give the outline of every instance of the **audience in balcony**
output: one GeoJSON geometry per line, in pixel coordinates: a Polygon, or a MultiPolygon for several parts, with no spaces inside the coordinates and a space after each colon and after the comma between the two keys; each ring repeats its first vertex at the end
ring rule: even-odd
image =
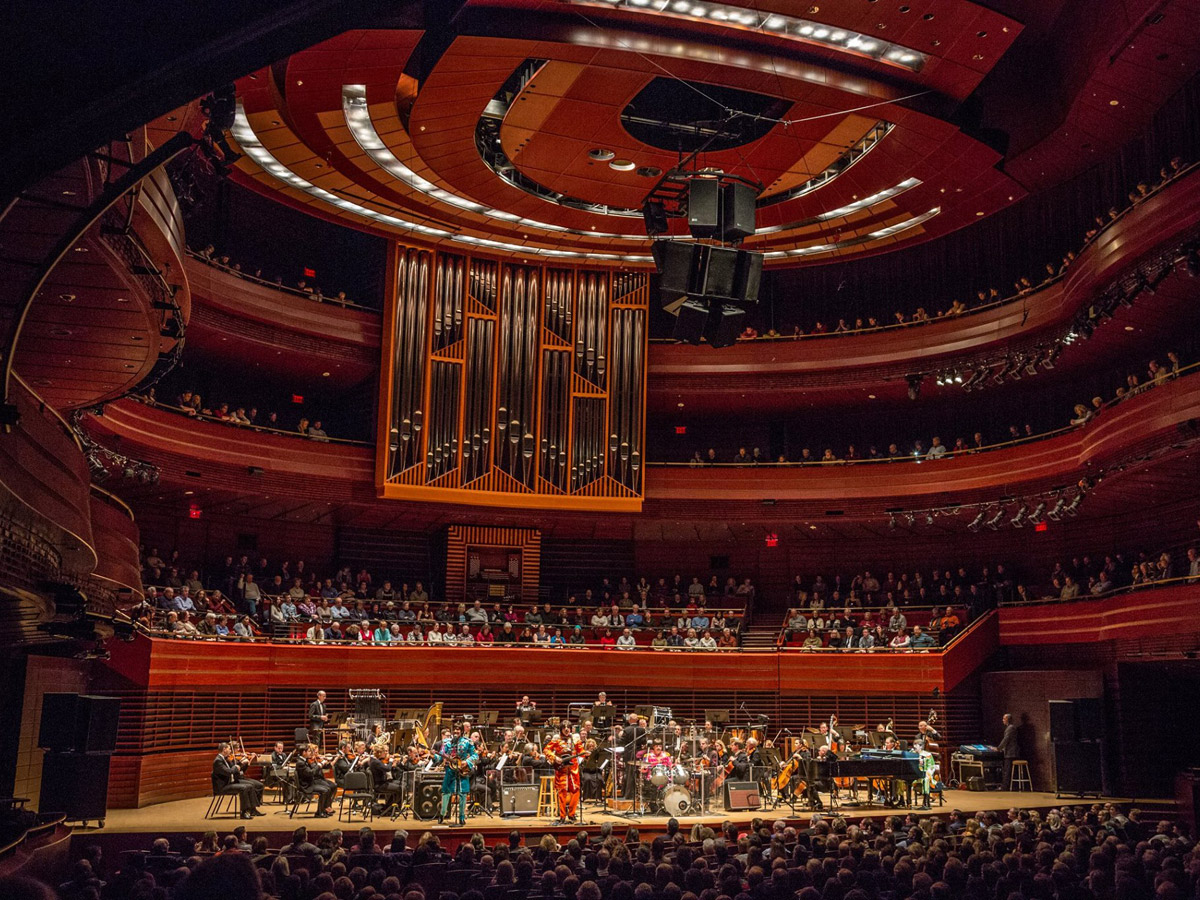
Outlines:
{"type": "Polygon", "coordinates": [[[285,285],[283,277],[278,275],[271,277],[265,276],[262,267],[256,267],[252,273],[243,269],[242,264],[238,262],[232,262],[227,254],[218,254],[214,245],[210,243],[199,251],[191,251],[193,256],[208,264],[241,278],[255,282],[320,302],[332,303],[344,307],[352,304],[343,290],[332,293],[324,292],[319,285],[309,283],[305,277],[300,279],[293,285],[285,285]]]}
{"type": "MultiPolygon", "coordinates": [[[[974,303],[965,302],[960,298],[953,298],[945,308],[936,310],[932,315],[921,305],[910,315],[896,310],[887,324],[880,325],[880,320],[874,317],[856,318],[851,326],[845,318],[839,319],[835,328],[829,328],[823,321],[815,321],[808,334],[812,336],[870,331],[886,328],[907,327],[959,316],[976,309],[1006,300],[1027,296],[1042,286],[1060,277],[1076,259],[1076,252],[1070,251],[1057,262],[1047,262],[1042,273],[1036,280],[1028,276],[1021,276],[1014,281],[1011,295],[1002,299],[1000,289],[993,287],[977,291],[974,303]]],[[[1107,211],[1107,217],[1096,216],[1092,227],[1084,232],[1084,248],[1125,211],[1134,207],[1183,173],[1185,167],[1181,157],[1173,157],[1169,163],[1161,168],[1158,182],[1151,188],[1148,181],[1139,181],[1127,195],[1128,205],[1123,211],[1114,206],[1107,211]]],[[[748,325],[738,340],[770,340],[780,336],[773,326],[768,333],[761,335],[752,325],[748,325]]],[[[781,327],[794,341],[804,337],[805,333],[801,325],[790,323],[781,327]]]]}
{"type": "Polygon", "coordinates": [[[194,418],[262,431],[273,431],[283,433],[297,433],[317,441],[327,442],[330,438],[324,429],[322,420],[300,416],[294,428],[288,425],[276,411],[269,411],[265,416],[261,416],[256,406],[235,405],[231,410],[231,403],[223,402],[212,406],[206,405],[198,392],[186,388],[179,392],[172,405],[161,401],[152,386],[146,393],[137,398],[149,405],[175,411],[194,418]]]}
{"type": "MultiPolygon", "coordinates": [[[[833,448],[826,448],[818,459],[809,447],[802,447],[796,459],[791,461],[785,453],[778,456],[774,464],[809,463],[827,465],[850,465],[860,462],[934,461],[953,456],[1006,447],[1014,443],[1031,441],[1058,434],[1060,430],[1039,434],[1030,422],[1021,425],[1009,424],[1005,438],[988,443],[981,431],[975,431],[970,440],[957,436],[952,448],[947,447],[940,436],[934,435],[927,446],[920,437],[904,447],[895,442],[889,443],[883,453],[877,448],[883,444],[869,444],[864,452],[856,448],[863,445],[849,444],[842,455],[833,448]]],[[[1103,410],[1124,400],[1161,385],[1178,376],[1182,366],[1179,354],[1169,350],[1165,355],[1171,366],[1160,365],[1155,359],[1149,360],[1146,380],[1140,382],[1136,374],[1130,373],[1107,404],[1101,396],[1094,396],[1089,403],[1076,403],[1070,425],[1074,427],[1083,426],[1100,415],[1103,410]]],[[[743,446],[727,458],[722,451],[712,447],[704,452],[696,450],[688,462],[691,467],[719,464],[746,466],[772,464],[770,458],[756,446],[751,453],[743,446]]]]}

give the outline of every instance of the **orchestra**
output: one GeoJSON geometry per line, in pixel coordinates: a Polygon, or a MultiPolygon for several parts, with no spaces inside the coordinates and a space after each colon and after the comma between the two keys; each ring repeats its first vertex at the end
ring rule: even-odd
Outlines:
{"type": "Polygon", "coordinates": [[[594,700],[571,704],[569,717],[551,716],[528,694],[515,701],[510,719],[498,723],[496,714],[443,719],[441,702],[390,721],[379,719],[358,724],[328,710],[326,692],[320,691],[307,709],[307,729],[297,729],[297,737],[312,735],[289,752],[282,740],[261,755],[246,752],[235,738],[223,743],[213,766],[213,793],[237,793],[244,818],[260,814],[263,785],[245,774],[257,762],[270,786],[280,788],[284,804],[315,804],[315,815],[324,818],[349,772],[365,772],[376,814],[411,815],[462,828],[471,816],[495,814],[506,786],[553,783],[558,826],[582,821],[584,803],[626,815],[683,816],[719,812],[727,805],[727,787],[756,788],[763,808],[836,809],[839,803],[860,803],[859,789],[866,784],[866,804],[927,806],[941,792],[942,736],[935,727],[936,709],[918,722],[912,742],[899,741],[890,719],[869,731],[864,724],[840,729],[836,713],[812,727],[767,731],[768,717],[748,715],[745,726],[730,724],[728,713],[694,722],[675,718],[669,708],[644,706],[622,715],[601,691],[594,700]],[[321,743],[333,733],[338,737],[335,751],[322,756],[321,743]]]}

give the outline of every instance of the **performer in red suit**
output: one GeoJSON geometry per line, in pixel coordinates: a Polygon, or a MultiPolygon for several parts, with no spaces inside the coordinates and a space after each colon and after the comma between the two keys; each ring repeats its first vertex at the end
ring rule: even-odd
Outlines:
{"type": "Polygon", "coordinates": [[[560,725],[559,734],[545,744],[543,750],[546,760],[554,766],[554,784],[556,789],[559,818],[555,824],[569,823],[575,817],[580,797],[580,771],[579,764],[584,752],[582,743],[577,736],[573,734],[569,723],[565,722],[560,725]]]}

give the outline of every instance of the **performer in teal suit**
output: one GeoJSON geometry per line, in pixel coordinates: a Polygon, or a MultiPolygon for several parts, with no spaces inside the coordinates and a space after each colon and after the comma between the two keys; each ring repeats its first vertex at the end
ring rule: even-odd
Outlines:
{"type": "Polygon", "coordinates": [[[459,803],[457,822],[459,826],[465,825],[467,805],[470,794],[470,781],[478,762],[478,753],[461,723],[454,723],[452,737],[443,744],[436,756],[441,761],[445,763],[445,772],[442,785],[441,806],[439,823],[445,820],[448,813],[452,797],[457,794],[459,803]]]}

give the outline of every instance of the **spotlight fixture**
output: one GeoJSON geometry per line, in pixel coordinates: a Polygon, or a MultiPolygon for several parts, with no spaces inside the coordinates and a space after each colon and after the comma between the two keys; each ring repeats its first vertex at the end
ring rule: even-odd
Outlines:
{"type": "Polygon", "coordinates": [[[926,525],[932,525],[934,521],[934,517],[932,512],[927,512],[925,519],[926,525]]]}
{"type": "Polygon", "coordinates": [[[920,374],[910,374],[906,376],[907,386],[907,393],[908,397],[911,401],[915,401],[919,398],[923,376],[920,374]]]}
{"type": "Polygon", "coordinates": [[[1045,501],[1039,501],[1039,502],[1033,511],[1028,515],[1028,521],[1033,524],[1039,524],[1042,520],[1046,505],[1045,501]]]}
{"type": "Polygon", "coordinates": [[[953,376],[953,379],[956,384],[963,384],[964,379],[961,372],[956,371],[953,376]]]}
{"type": "Polygon", "coordinates": [[[1031,358],[1025,365],[1025,372],[1029,375],[1037,375],[1037,364],[1036,359],[1031,358]]]}
{"type": "Polygon", "coordinates": [[[1025,524],[1027,512],[1027,505],[1022,504],[1016,513],[1010,521],[1010,523],[1013,527],[1020,528],[1025,524]]]}
{"type": "Polygon", "coordinates": [[[896,517],[893,513],[889,518],[888,527],[894,530],[897,526],[897,521],[896,517]]]}
{"type": "Polygon", "coordinates": [[[994,516],[986,522],[987,527],[993,530],[998,530],[1001,522],[1004,516],[1004,510],[1002,508],[997,510],[994,516]]]}
{"type": "Polygon", "coordinates": [[[981,509],[978,514],[967,527],[972,532],[978,532],[980,528],[984,523],[986,515],[986,510],[981,509]]]}
{"type": "Polygon", "coordinates": [[[1045,514],[1052,521],[1059,521],[1066,504],[1065,498],[1060,496],[1052,509],[1045,514]]]}
{"type": "Polygon", "coordinates": [[[1072,517],[1076,517],[1083,498],[1082,492],[1075,496],[1073,500],[1067,505],[1063,511],[1066,514],[1072,517]]]}

